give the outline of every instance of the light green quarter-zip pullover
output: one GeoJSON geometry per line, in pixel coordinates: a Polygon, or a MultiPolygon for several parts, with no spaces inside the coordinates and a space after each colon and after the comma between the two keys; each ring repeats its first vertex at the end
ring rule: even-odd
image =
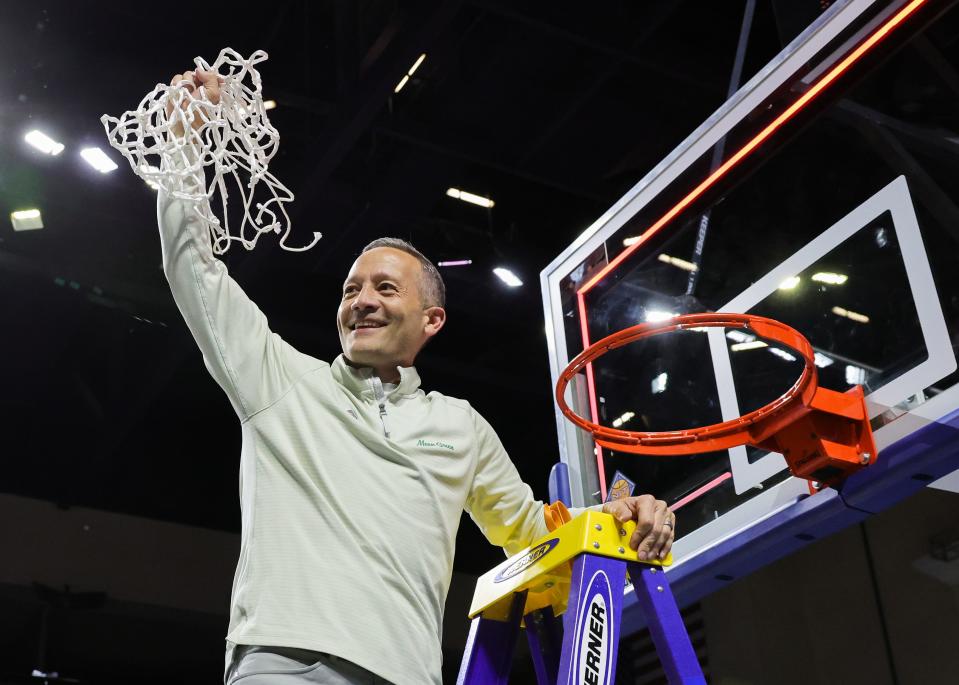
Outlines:
{"type": "Polygon", "coordinates": [[[164,269],[176,302],[202,352],[206,367],[228,396],[241,423],[240,501],[242,514],[241,550],[233,586],[228,640],[241,644],[294,647],[335,654],[399,685],[440,684],[442,614],[452,572],[455,538],[462,510],[468,511],[490,542],[513,554],[547,532],[540,503],[522,480],[490,425],[465,401],[422,390],[415,368],[400,368],[401,382],[389,392],[371,370],[352,368],[341,355],[330,364],[299,352],[270,329],[266,318],[213,255],[207,230],[188,205],[161,192],[157,202],[164,269]]]}

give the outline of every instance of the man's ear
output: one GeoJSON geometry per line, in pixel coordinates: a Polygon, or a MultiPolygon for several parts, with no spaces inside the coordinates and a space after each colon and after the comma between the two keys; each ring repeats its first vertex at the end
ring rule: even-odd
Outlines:
{"type": "Polygon", "coordinates": [[[425,308],[424,313],[426,317],[426,322],[424,330],[428,337],[432,337],[438,333],[446,323],[446,312],[442,307],[436,306],[425,308]]]}

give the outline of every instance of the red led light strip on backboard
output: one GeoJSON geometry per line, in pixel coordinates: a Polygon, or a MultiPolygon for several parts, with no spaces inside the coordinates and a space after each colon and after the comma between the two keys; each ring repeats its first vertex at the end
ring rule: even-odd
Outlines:
{"type": "MultiPolygon", "coordinates": [[[[585,302],[585,294],[643,245],[653,235],[665,226],[711,187],[731,169],[743,160],[807,105],[928,0],[913,0],[894,15],[872,34],[858,47],[838,63],[793,103],[654,223],[631,245],[617,256],[577,290],[577,303],[580,317],[583,349],[589,348],[590,344],[585,302]]],[[[586,367],[589,400],[593,423],[599,423],[592,364],[586,367]]],[[[596,452],[602,500],[606,499],[606,481],[601,448],[597,445],[596,452]]],[[[694,493],[699,496],[727,479],[720,477],[711,482],[708,489],[701,488],[694,493]]],[[[690,500],[688,496],[680,501],[684,504],[690,500]]]]}
{"type": "Polygon", "coordinates": [[[669,504],[669,508],[674,512],[686,504],[694,500],[732,477],[731,472],[727,471],[685,496],[674,502],[669,504]]]}

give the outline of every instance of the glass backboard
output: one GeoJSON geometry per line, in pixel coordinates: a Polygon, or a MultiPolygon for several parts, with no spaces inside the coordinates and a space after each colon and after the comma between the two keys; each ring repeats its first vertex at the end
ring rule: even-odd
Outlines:
{"type": "MultiPolygon", "coordinates": [[[[959,99],[956,76],[942,65],[959,63],[959,10],[931,2],[837,2],[551,264],[541,275],[554,382],[566,364],[589,344],[631,325],[681,314],[710,311],[758,314],[779,320],[801,331],[815,347],[820,384],[837,391],[863,386],[879,450],[959,410],[959,388],[954,342],[959,339],[959,99]]],[[[801,373],[797,354],[742,332],[716,330],[665,334],[611,351],[574,379],[567,399],[577,413],[606,425],[648,432],[717,424],[757,408],[780,396],[801,373]]],[[[569,471],[573,504],[601,502],[617,470],[676,509],[681,522],[676,557],[689,559],[726,537],[808,496],[807,483],[788,476],[783,456],[745,447],[709,454],[673,457],[636,456],[597,447],[588,436],[558,415],[559,444],[569,471]]]]}

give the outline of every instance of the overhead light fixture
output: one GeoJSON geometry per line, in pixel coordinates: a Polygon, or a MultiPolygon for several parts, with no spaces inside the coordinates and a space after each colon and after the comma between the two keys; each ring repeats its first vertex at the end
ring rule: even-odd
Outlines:
{"type": "Polygon", "coordinates": [[[277,104],[275,100],[269,99],[271,100],[265,100],[263,104],[264,110],[271,110],[276,108],[277,104]]]}
{"type": "Polygon", "coordinates": [[[800,276],[791,276],[786,279],[779,284],[778,289],[780,290],[791,290],[798,286],[801,280],[800,276]]]}
{"type": "Polygon", "coordinates": [[[651,394],[658,394],[664,392],[666,388],[668,376],[665,371],[654,378],[651,383],[651,394]]]}
{"type": "Polygon", "coordinates": [[[766,342],[759,340],[753,340],[755,341],[747,342],[737,343],[730,346],[730,349],[735,352],[768,347],[766,342]]]}
{"type": "Polygon", "coordinates": [[[815,352],[814,359],[815,365],[820,368],[824,368],[829,366],[835,363],[833,359],[819,352],[815,352]]]}
{"type": "Polygon", "coordinates": [[[838,316],[842,316],[859,323],[869,323],[870,320],[868,316],[863,314],[859,313],[836,306],[831,309],[832,313],[838,316]]]}
{"type": "Polygon", "coordinates": [[[795,361],[797,357],[785,351],[775,347],[770,347],[769,349],[770,353],[787,361],[795,361]]]}
{"type": "Polygon", "coordinates": [[[634,236],[632,237],[628,237],[623,240],[624,247],[629,247],[633,245],[638,242],[641,238],[641,236],[634,236]]]}
{"type": "Polygon", "coordinates": [[[624,424],[627,421],[634,417],[636,415],[632,412],[628,411],[619,417],[613,420],[612,425],[617,428],[624,424]]]}
{"type": "Polygon", "coordinates": [[[739,330],[731,330],[726,333],[726,337],[734,342],[741,343],[750,342],[755,340],[755,336],[739,330]]]}
{"type": "Polygon", "coordinates": [[[887,231],[885,227],[879,227],[875,229],[875,236],[874,234],[876,245],[880,248],[884,248],[888,245],[889,241],[887,231]]]}
{"type": "Polygon", "coordinates": [[[24,140],[30,145],[44,153],[55,156],[60,154],[64,150],[64,145],[54,140],[45,134],[38,130],[33,130],[24,135],[24,140]]]}
{"type": "Polygon", "coordinates": [[[452,187],[446,191],[447,196],[467,202],[476,205],[487,208],[491,208],[496,204],[491,199],[452,187]]]}
{"type": "Polygon", "coordinates": [[[15,231],[21,231],[42,229],[43,225],[40,210],[36,209],[13,211],[10,216],[12,225],[15,231]]]}
{"type": "Polygon", "coordinates": [[[518,287],[523,285],[523,283],[513,272],[506,268],[501,267],[493,268],[493,272],[509,287],[518,287]]]}
{"type": "Polygon", "coordinates": [[[694,272],[698,270],[698,267],[695,263],[662,253],[658,256],[658,260],[684,270],[694,272]]]}
{"type": "Polygon", "coordinates": [[[646,314],[645,318],[646,322],[658,322],[667,320],[678,316],[678,314],[659,310],[649,310],[646,314]]]}
{"type": "Polygon", "coordinates": [[[426,54],[422,53],[416,60],[413,65],[403,77],[394,89],[394,93],[399,93],[401,89],[405,86],[414,73],[426,58],[426,54]]]}
{"type": "Polygon", "coordinates": [[[862,385],[866,381],[866,374],[865,369],[854,365],[847,365],[845,369],[845,375],[847,384],[852,385],[862,385]]]}
{"type": "Polygon", "coordinates": [[[473,260],[467,259],[463,260],[441,261],[437,263],[437,267],[449,267],[471,265],[473,260]]]}
{"type": "Polygon", "coordinates": [[[82,149],[80,154],[90,165],[101,173],[108,173],[117,169],[118,167],[106,154],[104,151],[96,147],[82,149]]]}
{"type": "Polygon", "coordinates": [[[412,76],[415,71],[416,71],[426,58],[426,54],[422,53],[417,59],[409,70],[408,73],[409,76],[412,76]]]}
{"type": "Polygon", "coordinates": [[[811,278],[812,280],[818,282],[833,285],[842,285],[848,280],[848,276],[830,272],[820,272],[815,274],[811,278]]]}

